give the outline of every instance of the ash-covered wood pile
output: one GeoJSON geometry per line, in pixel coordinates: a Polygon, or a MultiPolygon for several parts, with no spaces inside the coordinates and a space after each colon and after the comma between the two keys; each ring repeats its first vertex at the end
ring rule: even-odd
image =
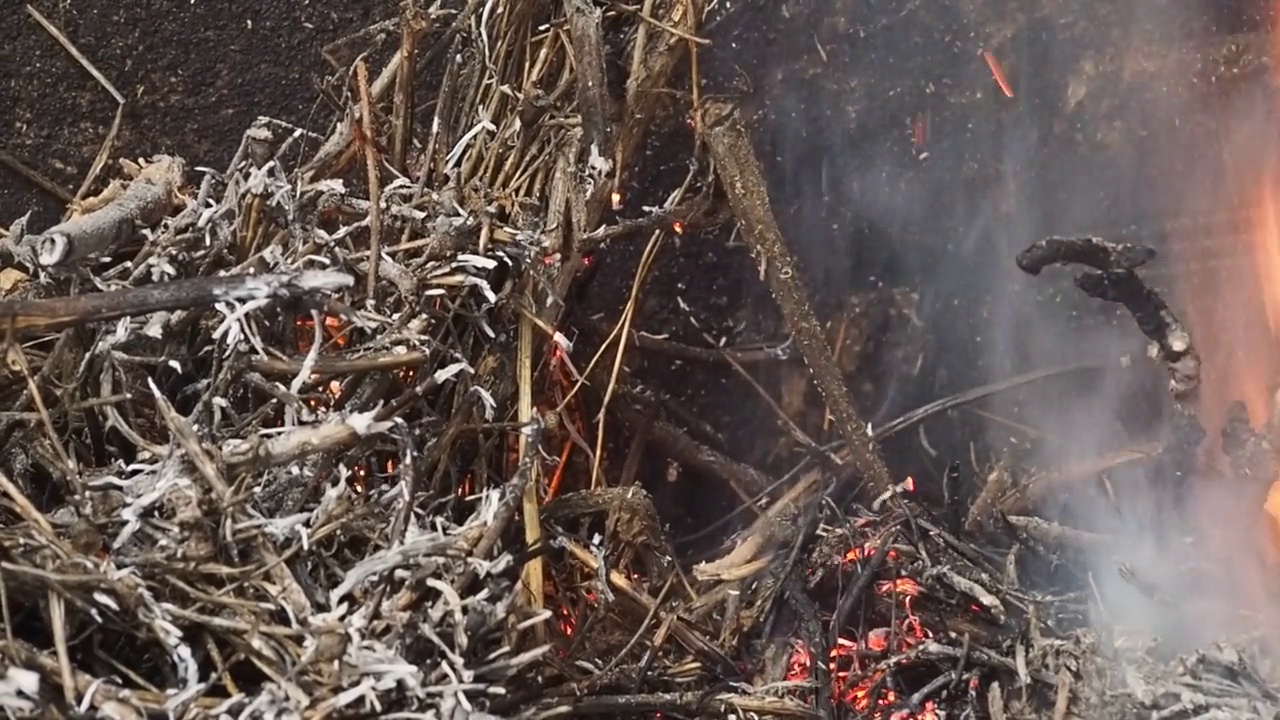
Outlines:
{"type": "MultiPolygon", "coordinates": [[[[323,89],[329,122],[311,129],[261,117],[225,169],[175,155],[115,160],[110,136],[60,224],[39,228],[18,217],[3,234],[0,312],[6,359],[0,384],[0,602],[4,623],[0,703],[9,713],[113,717],[746,717],[1260,717],[1277,706],[1265,662],[1245,643],[1171,663],[1094,634],[1084,599],[1041,570],[1047,558],[1083,572],[1083,556],[1110,539],[1034,517],[1035,487],[990,464],[969,498],[961,462],[947,472],[941,505],[888,467],[877,443],[949,408],[1051,375],[1043,372],[944,399],[883,425],[869,425],[855,391],[870,381],[857,357],[885,328],[912,323],[910,288],[854,299],[843,323],[823,323],[772,208],[748,123],[731,99],[703,96],[698,68],[709,12],[701,3],[655,0],[635,7],[567,0],[563,4],[442,2],[354,36],[350,65],[323,89]],[[748,347],[654,337],[633,323],[660,248],[719,242],[777,307],[777,342],[748,347]],[[768,406],[767,439],[795,468],[775,475],[734,454],[708,423],[632,374],[635,363],[684,361],[690,382],[711,366],[746,378],[768,406]],[[705,510],[695,551],[675,540],[667,516],[695,477],[733,502],[727,517],[705,510]],[[617,307],[603,317],[580,311],[604,257],[625,246],[642,247],[617,307]]],[[[1019,260],[1031,272],[1050,262],[1087,262],[1099,271],[1078,283],[1089,295],[1125,304],[1158,347],[1180,403],[1195,388],[1195,351],[1164,303],[1136,278],[1147,250],[1087,240],[1047,240],[1019,260]]],[[[71,57],[91,69],[91,53],[66,40],[71,57]]]]}

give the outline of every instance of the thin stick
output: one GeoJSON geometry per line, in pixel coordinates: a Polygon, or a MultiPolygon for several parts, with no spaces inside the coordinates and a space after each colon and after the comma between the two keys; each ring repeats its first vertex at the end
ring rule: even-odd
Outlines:
{"type": "MultiPolygon", "coordinates": [[[[538,497],[541,462],[536,456],[541,448],[529,446],[530,439],[527,433],[521,432],[519,436],[519,458],[532,458],[530,470],[531,476],[523,489],[522,502],[522,517],[526,547],[535,547],[540,542],[542,535],[538,497]]],[[[533,322],[527,314],[521,314],[519,327],[517,368],[518,380],[517,419],[523,426],[533,422],[533,399],[532,395],[533,375],[533,351],[534,339],[533,322]]],[[[522,579],[529,606],[535,613],[543,610],[545,597],[544,579],[545,571],[541,555],[535,555],[522,568],[522,579]]],[[[534,631],[539,644],[545,640],[545,628],[539,623],[534,631]]]]}
{"type": "Polygon", "coordinates": [[[33,184],[51,195],[68,204],[74,202],[75,196],[58,185],[34,169],[28,166],[6,151],[0,150],[0,163],[8,167],[14,172],[26,179],[33,184]]]}
{"type": "Polygon", "coordinates": [[[73,554],[68,546],[58,537],[49,521],[31,502],[26,496],[10,479],[7,475],[0,471],[0,491],[7,495],[12,502],[15,510],[23,520],[27,521],[33,527],[39,530],[52,545],[60,549],[69,557],[73,554]]]}
{"type": "Polygon", "coordinates": [[[78,470],[69,455],[56,431],[38,386],[31,372],[23,350],[17,343],[9,343],[8,348],[8,363],[11,368],[20,370],[28,385],[30,393],[46,431],[67,476],[68,482],[74,495],[78,498],[84,498],[85,489],[80,481],[78,470]]]}
{"type": "Polygon", "coordinates": [[[363,144],[369,188],[370,204],[368,220],[370,233],[366,297],[367,301],[373,301],[376,295],[380,255],[381,211],[381,195],[377,156],[373,145],[374,141],[372,110],[368,81],[368,71],[363,59],[356,62],[357,83],[360,97],[361,115],[361,126],[364,137],[363,144]]]}
{"type": "Polygon", "coordinates": [[[68,707],[77,707],[76,686],[67,643],[65,603],[63,597],[56,591],[51,589],[47,592],[49,605],[49,620],[54,638],[54,642],[58,665],[61,676],[64,699],[68,707]]]}
{"type": "MultiPolygon", "coordinates": [[[[606,411],[615,392],[627,343],[617,341],[617,347],[608,385],[597,418],[597,427],[595,449],[592,466],[591,489],[599,489],[599,477],[603,448],[606,420],[606,411]]],[[[627,304],[623,311],[623,316],[619,324],[623,338],[629,333],[639,293],[664,234],[660,231],[654,231],[637,268],[627,304]]]]}
{"type": "Polygon", "coordinates": [[[917,424],[932,415],[990,396],[1012,389],[1054,377],[1085,372],[1095,372],[1109,369],[1108,366],[1095,364],[1079,364],[1033,371],[978,387],[926,404],[874,429],[874,439],[882,440],[917,424]]]}
{"type": "Polygon", "coordinates": [[[401,173],[406,172],[406,159],[409,146],[412,141],[414,94],[414,60],[418,42],[429,25],[415,3],[407,3],[404,17],[401,23],[401,44],[399,50],[399,64],[396,77],[396,89],[393,104],[393,133],[391,153],[392,166],[401,173]]]}
{"type": "MultiPolygon", "coordinates": [[[[25,10],[109,93],[118,104],[112,124],[101,146],[89,171],[73,199],[73,203],[83,198],[106,162],[122,122],[125,100],[123,96],[115,87],[71,42],[66,36],[29,3],[25,10]]],[[[70,209],[65,217],[69,217],[70,209]]]]}
{"type": "Polygon", "coordinates": [[[25,9],[46,31],[58,41],[60,45],[110,93],[117,103],[123,105],[125,101],[122,95],[110,82],[70,41],[67,37],[29,3],[25,9]]]}

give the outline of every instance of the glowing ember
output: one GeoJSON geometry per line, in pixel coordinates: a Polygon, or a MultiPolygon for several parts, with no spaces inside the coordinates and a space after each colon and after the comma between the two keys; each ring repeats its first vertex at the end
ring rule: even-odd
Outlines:
{"type": "Polygon", "coordinates": [[[882,581],[876,584],[876,591],[882,594],[897,593],[902,595],[913,596],[919,595],[921,591],[919,584],[914,580],[910,578],[900,578],[892,581],[882,581]]]}
{"type": "Polygon", "coordinates": [[[929,115],[924,112],[916,114],[912,120],[911,127],[912,147],[917,153],[925,151],[928,141],[929,115]]]}
{"type": "MultiPolygon", "coordinates": [[[[325,333],[334,346],[340,349],[346,347],[348,340],[347,330],[340,318],[332,316],[325,316],[323,322],[325,333]]],[[[309,352],[314,339],[315,323],[310,316],[298,318],[295,323],[297,331],[296,335],[298,351],[302,353],[309,352]]]]}
{"type": "Polygon", "coordinates": [[[865,642],[868,650],[878,653],[883,652],[889,648],[890,632],[889,628],[875,628],[868,633],[865,642]]]}
{"type": "MultiPolygon", "coordinates": [[[[898,710],[886,715],[899,701],[899,695],[890,688],[883,671],[866,666],[866,659],[891,651],[899,653],[907,651],[924,639],[931,637],[931,633],[924,629],[911,607],[911,601],[921,593],[920,585],[908,577],[877,583],[876,588],[879,594],[900,596],[905,616],[892,627],[879,627],[869,630],[861,641],[848,637],[840,637],[831,651],[828,664],[834,698],[863,717],[875,720],[936,720],[940,717],[933,702],[927,702],[918,711],[898,710]]],[[[813,666],[813,653],[803,642],[794,639],[785,680],[793,682],[803,682],[809,679],[813,666]]]]}
{"type": "Polygon", "coordinates": [[[349,490],[355,495],[359,496],[364,494],[366,490],[369,471],[367,466],[362,463],[352,468],[351,474],[347,477],[347,485],[349,490]]]}
{"type": "MultiPolygon", "coordinates": [[[[852,563],[871,558],[875,555],[877,548],[875,544],[871,543],[867,543],[861,546],[849,549],[845,554],[842,559],[844,563],[852,563]]],[[[887,554],[886,559],[890,561],[894,561],[898,559],[896,551],[890,549],[887,554]]]]}
{"type": "Polygon", "coordinates": [[[1014,94],[1011,86],[1001,66],[991,51],[983,49],[981,53],[989,68],[995,81],[1004,95],[1009,98],[1013,98],[1014,94]]]}

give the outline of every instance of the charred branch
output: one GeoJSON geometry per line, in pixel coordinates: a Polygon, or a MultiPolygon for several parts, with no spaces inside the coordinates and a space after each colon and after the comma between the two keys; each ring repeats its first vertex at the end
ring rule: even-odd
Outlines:
{"type": "Polygon", "coordinates": [[[1135,270],[1156,258],[1156,249],[1145,246],[1126,243],[1117,243],[1094,237],[1071,238],[1059,237],[1049,237],[1020,252],[1016,259],[1018,267],[1025,272],[1034,276],[1050,265],[1059,264],[1065,265],[1080,264],[1102,272],[1122,270],[1135,270]]]}
{"type": "Polygon", "coordinates": [[[1112,243],[1096,238],[1050,238],[1037,242],[1018,255],[1017,264],[1024,272],[1035,275],[1049,264],[1082,264],[1093,269],[1082,273],[1075,278],[1075,285],[1090,297],[1123,305],[1133,317],[1141,331],[1152,342],[1151,356],[1166,366],[1170,379],[1170,389],[1175,399],[1181,402],[1193,400],[1200,384],[1200,360],[1188,330],[1174,314],[1159,294],[1151,288],[1136,274],[1135,269],[1155,257],[1154,249],[1133,245],[1112,243]]]}
{"type": "Polygon", "coordinates": [[[18,331],[53,330],[86,323],[102,322],[163,311],[193,308],[225,302],[241,302],[285,300],[348,288],[355,281],[349,275],[327,271],[306,271],[294,274],[245,275],[199,278],[69,297],[34,300],[0,301],[0,327],[18,331]]]}
{"type": "Polygon", "coordinates": [[[33,249],[36,262],[41,266],[65,268],[91,256],[105,254],[131,240],[139,227],[151,226],[163,219],[174,205],[184,176],[185,162],[179,157],[159,156],[139,171],[123,190],[113,189],[100,199],[101,206],[70,219],[26,240],[25,244],[33,249]]]}

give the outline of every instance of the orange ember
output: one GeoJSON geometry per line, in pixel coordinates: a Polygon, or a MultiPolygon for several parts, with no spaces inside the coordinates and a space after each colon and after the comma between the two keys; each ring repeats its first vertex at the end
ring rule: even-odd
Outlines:
{"type": "Polygon", "coordinates": [[[896,593],[908,596],[914,596],[919,594],[921,589],[918,583],[914,580],[910,578],[900,578],[892,581],[882,581],[877,584],[877,592],[883,594],[896,593]]]}
{"type": "MultiPolygon", "coordinates": [[[[918,583],[907,577],[877,583],[876,590],[880,595],[893,596],[895,604],[901,603],[902,614],[889,626],[869,629],[860,641],[851,636],[839,637],[830,652],[828,667],[832,684],[832,694],[836,701],[852,709],[861,717],[876,720],[935,720],[939,717],[934,701],[926,702],[917,712],[891,709],[901,701],[899,695],[892,689],[883,671],[874,668],[886,652],[903,653],[930,637],[931,633],[923,628],[919,618],[912,609],[912,601],[923,591],[918,583]]],[[[812,652],[805,643],[794,639],[785,680],[792,682],[804,682],[810,678],[814,660],[812,652]]],[[[850,550],[850,556],[864,550],[850,550]]]]}
{"type": "MultiPolygon", "coordinates": [[[[851,563],[872,558],[875,554],[877,549],[875,544],[869,542],[861,546],[851,548],[843,555],[843,563],[851,563]]],[[[895,550],[890,549],[885,558],[891,562],[897,560],[897,554],[895,550]]]]}
{"type": "MultiPolygon", "coordinates": [[[[323,320],[323,327],[330,342],[339,349],[343,348],[347,345],[348,337],[346,328],[342,320],[337,317],[326,315],[323,320]]],[[[297,332],[296,337],[298,351],[302,353],[309,352],[314,339],[315,321],[309,316],[298,318],[295,322],[297,332]]]]}

